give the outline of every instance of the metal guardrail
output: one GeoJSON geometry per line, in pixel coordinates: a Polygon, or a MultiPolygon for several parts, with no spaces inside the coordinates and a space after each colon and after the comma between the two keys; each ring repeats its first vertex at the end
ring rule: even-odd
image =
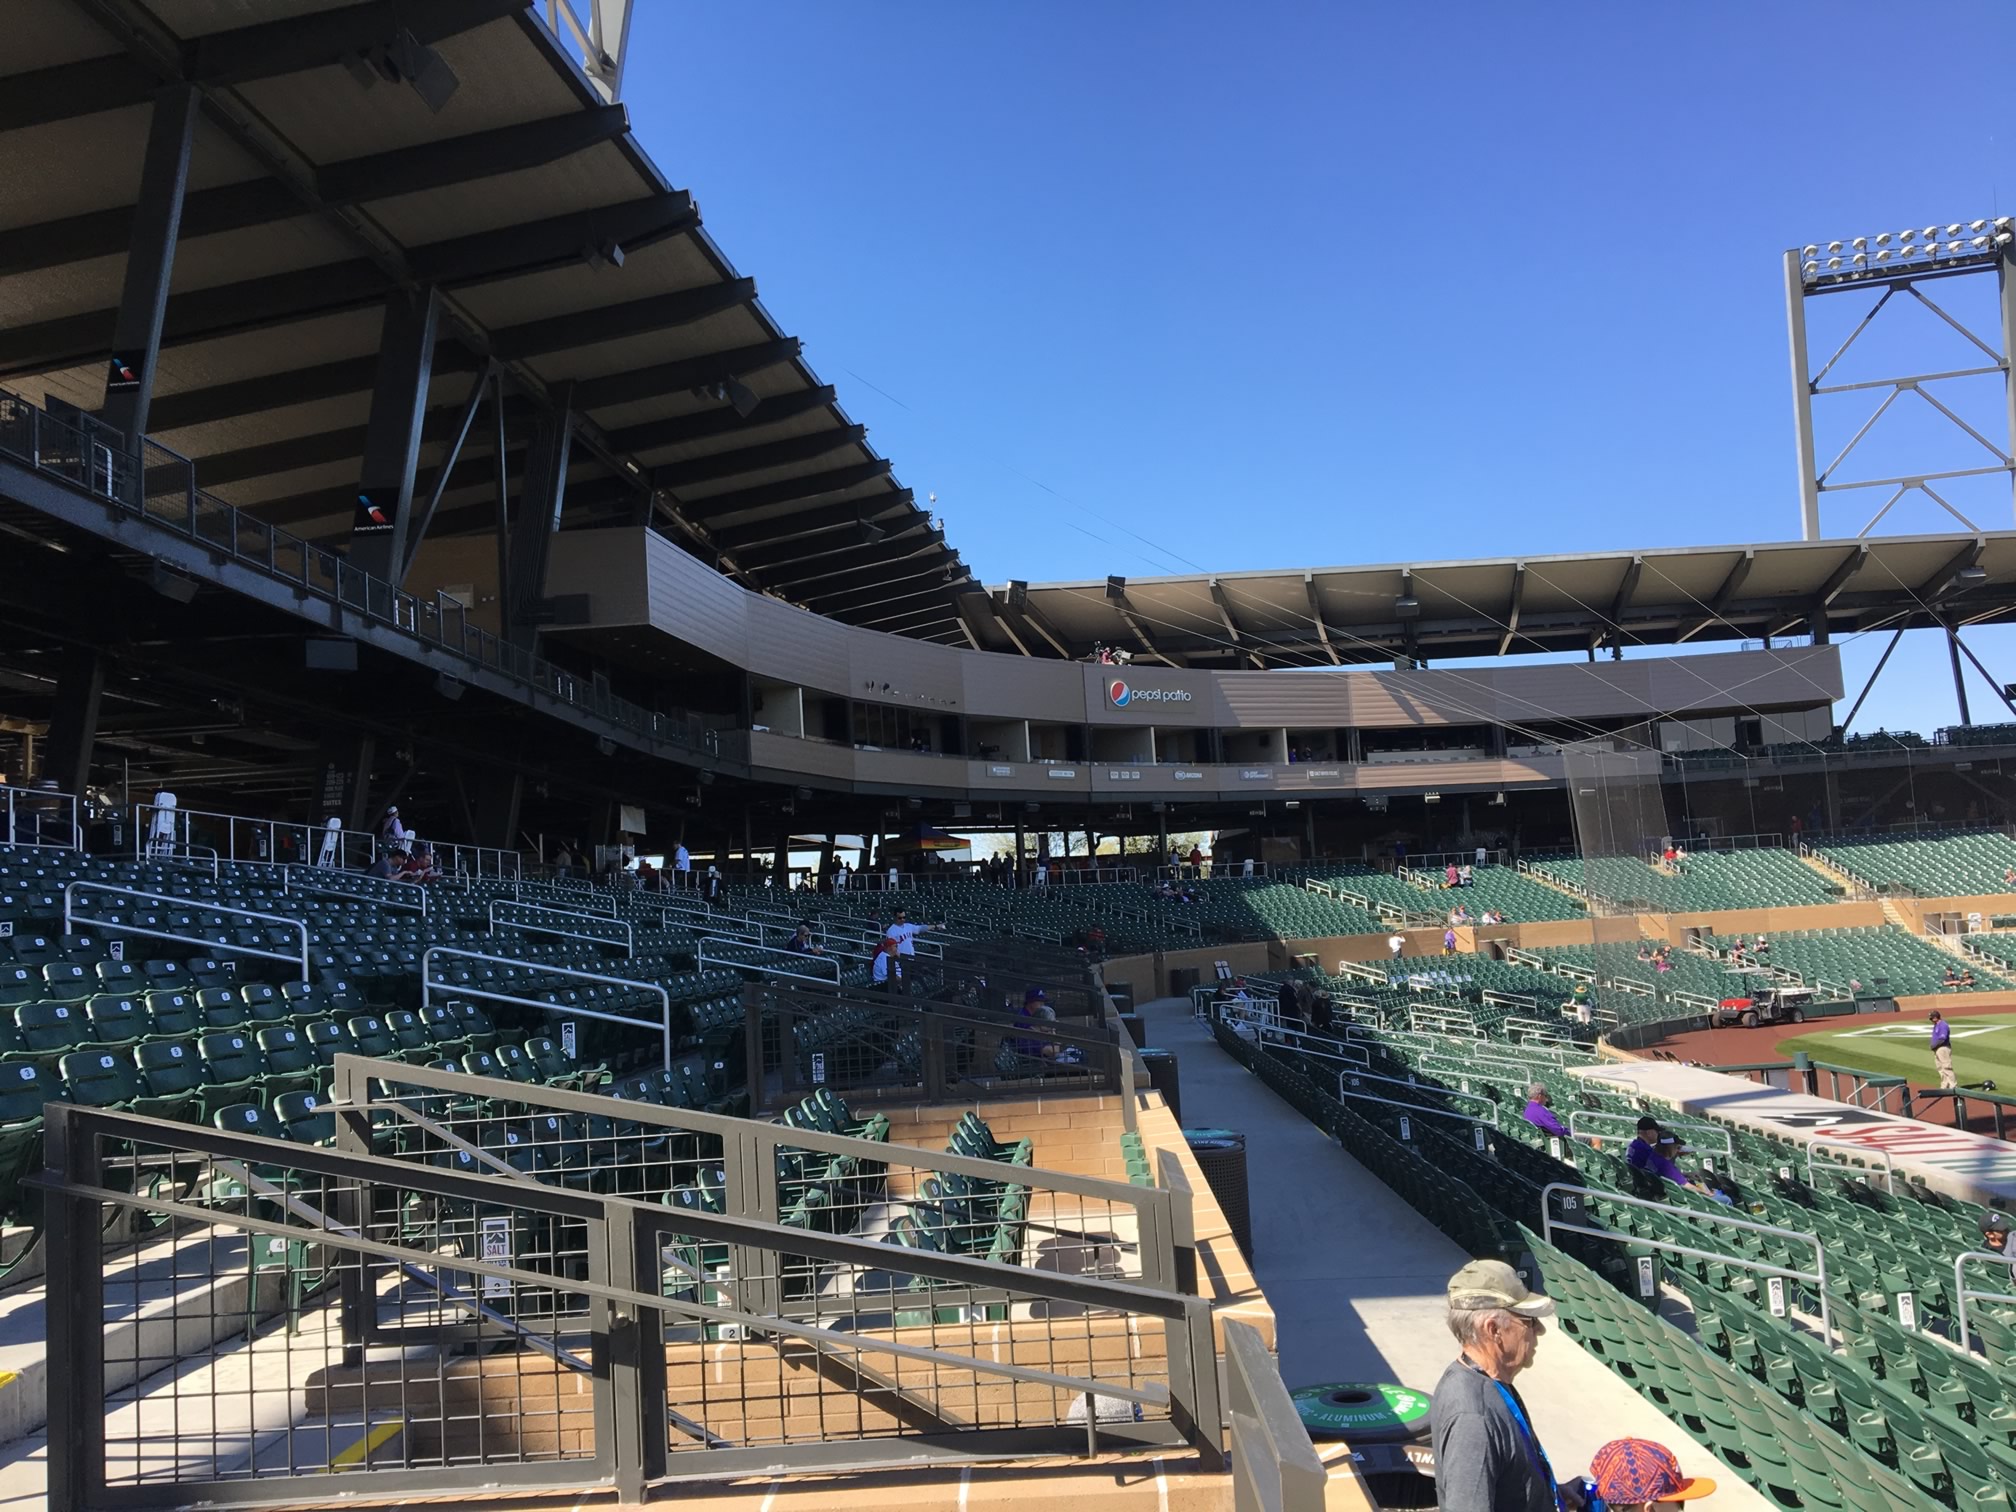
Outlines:
{"type": "Polygon", "coordinates": [[[1954,1265],[1954,1297],[1957,1334],[1954,1342],[1964,1349],[1972,1350],[1968,1303],[1972,1301],[1989,1301],[2007,1306],[2016,1305],[2016,1294],[1979,1291],[1968,1287],[1965,1282],[1965,1268],[1971,1262],[1992,1262],[2003,1267],[2004,1274],[2016,1275],[2016,1260],[1998,1253],[1983,1251],[1965,1251],[1956,1257],[1954,1265]]]}
{"type": "Polygon", "coordinates": [[[287,866],[281,868],[282,891],[289,894],[296,893],[335,897],[367,902],[384,908],[417,910],[424,918],[429,914],[429,893],[424,885],[395,879],[365,877],[355,873],[315,867],[287,866]],[[319,880],[312,882],[299,881],[298,876],[305,871],[319,880]]]}
{"type": "MultiPolygon", "coordinates": [[[[1613,1130],[1619,1135],[1635,1134],[1637,1114],[1575,1108],[1569,1113],[1568,1126],[1571,1134],[1579,1137],[1584,1134],[1606,1135],[1613,1131],[1598,1125],[1622,1126],[1613,1130]]],[[[1721,1156],[1726,1166],[1734,1157],[1733,1137],[1729,1129],[1720,1124],[1660,1119],[1660,1129],[1687,1136],[1687,1146],[1700,1152],[1696,1137],[1710,1134],[1720,1141],[1719,1147],[1702,1153],[1721,1156]]]]}
{"type": "Polygon", "coordinates": [[[152,856],[157,846],[189,845],[199,834],[222,840],[215,848],[223,860],[272,863],[295,862],[344,869],[361,869],[377,859],[377,836],[368,832],[162,805],[138,804],[133,805],[134,845],[152,856]]]}
{"type": "Polygon", "coordinates": [[[206,950],[286,962],[299,968],[301,981],[310,981],[309,932],[303,920],[215,903],[80,880],[65,885],[63,896],[64,933],[71,933],[75,923],[89,924],[93,928],[199,946],[206,950]],[[218,914],[299,931],[301,943],[298,955],[207,938],[178,934],[171,931],[82,915],[76,912],[76,895],[80,889],[109,896],[169,905],[177,909],[218,914]]]}
{"type": "Polygon", "coordinates": [[[136,852],[132,858],[137,865],[187,865],[201,867],[207,857],[209,873],[214,880],[221,877],[222,860],[211,846],[176,844],[170,848],[151,852],[136,852]]]}
{"type": "Polygon", "coordinates": [[[997,1010],[978,1010],[895,994],[865,998],[795,988],[768,981],[744,985],[747,1060],[752,1114],[783,1109],[824,1085],[860,1100],[944,1103],[1057,1094],[1117,1095],[1128,1091],[1117,1030],[1099,1023],[1083,1028],[1022,1020],[997,1010]],[[1005,1070],[997,1062],[1005,1047],[1015,1053],[1005,1070]],[[1041,1051],[1053,1044],[1060,1054],[1054,1059],[1041,1051]]]}
{"type": "Polygon", "coordinates": [[[1451,1118],[1470,1124],[1499,1129],[1502,1107],[1497,1101],[1481,1094],[1468,1093],[1456,1089],[1347,1070],[1339,1072],[1338,1102],[1356,1100],[1398,1108],[1408,1112],[1451,1118]],[[1483,1106],[1487,1116],[1463,1113],[1459,1110],[1427,1103],[1406,1101],[1365,1090],[1364,1083],[1388,1085],[1417,1094],[1433,1094],[1448,1098],[1461,1098],[1483,1106]]]}
{"type": "MultiPolygon", "coordinates": [[[[610,1184],[646,1194],[699,1184],[705,1174],[718,1171],[721,1208],[728,1214],[776,1221],[806,1184],[805,1167],[837,1162],[853,1171],[899,1171],[917,1201],[931,1201],[917,1188],[928,1175],[993,1187],[1011,1183],[1028,1197],[1028,1219],[1047,1253],[1085,1263],[1072,1269],[1164,1290],[1182,1290],[1175,1248],[1194,1223],[1187,1199],[1165,1186],[1147,1186],[831,1132],[799,1122],[767,1122],[607,1095],[620,1084],[584,1092],[534,1084],[499,1084],[494,1078],[340,1054],[332,1074],[333,1105],[357,1111],[374,1153],[420,1163],[457,1149],[466,1154],[507,1148],[498,1130],[531,1130],[517,1152],[532,1155],[509,1173],[521,1178],[561,1143],[585,1143],[588,1159],[610,1184]],[[549,1114],[561,1117],[563,1126],[543,1136],[537,1128],[549,1114]],[[405,1113],[397,1128],[374,1116],[373,1109],[405,1113]],[[673,1141],[657,1148],[660,1133],[673,1141]]],[[[771,1297],[775,1310],[811,1316],[822,1310],[817,1300],[771,1297]]]]}
{"type": "Polygon", "coordinates": [[[629,922],[599,915],[508,900],[494,900],[487,906],[488,933],[497,934],[500,922],[506,929],[577,939],[601,945],[620,945],[626,957],[634,956],[634,928],[629,922]],[[619,940],[605,934],[593,934],[577,929],[531,920],[508,918],[500,921],[496,912],[500,907],[548,917],[586,920],[602,928],[620,929],[624,932],[619,940]]]}
{"type": "Polygon", "coordinates": [[[469,997],[535,1009],[542,1012],[570,1017],[585,1017],[661,1033],[665,1068],[671,1068],[675,1036],[669,991],[656,982],[599,974],[544,963],[444,946],[431,946],[422,954],[420,979],[422,1011],[431,1005],[434,991],[448,996],[469,997]],[[657,1023],[570,1005],[558,1004],[488,988],[434,980],[431,965],[436,957],[463,959],[512,968],[547,977],[560,977],[652,993],[660,1000],[661,1016],[657,1023]]]}
{"type": "Polygon", "coordinates": [[[408,594],[331,553],[232,506],[197,486],[197,464],[149,438],[141,438],[134,452],[116,451],[13,394],[0,390],[0,452],[168,534],[195,542],[213,554],[301,594],[318,599],[559,702],[649,742],[719,758],[721,733],[697,716],[654,712],[613,694],[601,680],[582,677],[473,625],[462,602],[438,592],[430,599],[408,594]]]}
{"type": "Polygon", "coordinates": [[[16,787],[10,784],[0,788],[0,844],[81,850],[83,834],[80,819],[80,805],[76,795],[52,789],[16,787]]]}
{"type": "MultiPolygon", "coordinates": [[[[1822,1339],[1830,1350],[1834,1343],[1824,1247],[1817,1236],[1720,1212],[1694,1209],[1556,1181],[1545,1186],[1540,1196],[1544,1239],[1552,1246],[1556,1230],[1728,1265],[1813,1287],[1817,1295],[1822,1339]],[[1687,1221],[1714,1224],[1791,1241],[1813,1249],[1816,1264],[1810,1273],[1777,1266],[1751,1255],[1721,1253],[1682,1245],[1658,1236],[1647,1236],[1556,1219],[1551,1204],[1557,1194],[1571,1199],[1563,1206],[1571,1211],[1593,1198],[1607,1205],[1632,1207],[1687,1221]]],[[[1786,1315],[1782,1304],[1773,1304],[1774,1314],[1786,1315]]]]}
{"type": "Polygon", "coordinates": [[[1224,1324],[1226,1389],[1234,1512],[1324,1512],[1328,1475],[1258,1330],[1235,1319],[1224,1324]]]}
{"type": "Polygon", "coordinates": [[[737,971],[755,971],[763,976],[838,986],[841,974],[839,959],[831,955],[812,955],[735,940],[744,947],[764,950],[781,957],[787,957],[794,963],[831,966],[831,976],[812,971],[800,971],[779,963],[751,960],[721,953],[718,949],[710,951],[711,940],[703,939],[696,949],[696,964],[702,971],[712,967],[737,971]]]}
{"type": "Polygon", "coordinates": [[[1887,1151],[1871,1150],[1843,1142],[1817,1138],[1806,1143],[1807,1186],[1813,1187],[1819,1151],[1824,1148],[1850,1152],[1860,1158],[1852,1162],[1827,1160],[1826,1166],[1835,1170],[1859,1170],[1865,1177],[1874,1173],[1865,1162],[1872,1156],[1880,1160],[1885,1192],[1895,1195],[1895,1179],[1894,1162],[1887,1151]]]}
{"type": "Polygon", "coordinates": [[[1103,1447],[1189,1448],[1215,1461],[1222,1419],[1208,1303],[1172,1290],[959,1254],[928,1253],[738,1214],[666,1206],[547,1179],[522,1180],[373,1155],[366,1109],[338,1107],[336,1149],[55,1104],[49,1113],[48,1174],[36,1179],[50,1209],[50,1351],[68,1365],[50,1379],[50,1505],[96,1512],[120,1508],[319,1501],[356,1495],[410,1502],[459,1491],[612,1489],[634,1504],[655,1484],[916,1465],[920,1461],[1067,1455],[1103,1447]],[[108,1412],[108,1370],[128,1366],[116,1337],[152,1273],[106,1233],[108,1211],[173,1220],[180,1282],[217,1285],[238,1276],[271,1302],[282,1276],[300,1278],[289,1329],[229,1329],[195,1343],[180,1328],[153,1340],[145,1374],[176,1367],[173,1394],[142,1391],[108,1412]],[[960,1298],[996,1293],[1016,1318],[1013,1362],[977,1348],[960,1298]],[[764,1315],[743,1296],[757,1282],[781,1294],[825,1296],[812,1315],[764,1315]],[[754,1270],[700,1282],[680,1255],[741,1254],[754,1270]],[[776,1413],[779,1372],[835,1410],[776,1413]],[[135,1193],[117,1183],[137,1161],[161,1178],[135,1193]],[[390,1346],[401,1364],[364,1363],[366,1346],[390,1346]]]}

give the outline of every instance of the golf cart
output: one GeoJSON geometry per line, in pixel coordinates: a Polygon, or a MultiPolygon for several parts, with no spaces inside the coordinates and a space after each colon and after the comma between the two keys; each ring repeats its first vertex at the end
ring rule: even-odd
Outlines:
{"type": "Polygon", "coordinates": [[[1712,1015],[1712,1025],[1717,1028],[1737,1025],[1748,1028],[1762,1024],[1801,1023],[1814,994],[1812,988],[1773,983],[1752,988],[1744,996],[1732,996],[1721,999],[1712,1015]]]}

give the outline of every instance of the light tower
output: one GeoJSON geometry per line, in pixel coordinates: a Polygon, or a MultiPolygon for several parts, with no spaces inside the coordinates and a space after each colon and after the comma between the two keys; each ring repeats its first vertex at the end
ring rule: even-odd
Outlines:
{"type": "Polygon", "coordinates": [[[1934,485],[1942,481],[2001,473],[2009,477],[2016,512],[2016,374],[2012,374],[2011,354],[2016,351],[2016,233],[2008,216],[1877,233],[1790,249],[1784,255],[1803,539],[1823,538],[1822,501],[1828,494],[1888,494],[1854,533],[1868,536],[1906,493],[1922,492],[1969,530],[1982,530],[1934,485]],[[1885,308],[1898,298],[1919,303],[1980,351],[1982,362],[1971,366],[1828,385],[1827,378],[1885,308]],[[1894,404],[1914,398],[1928,405],[1970,442],[1942,464],[1882,478],[1841,478],[1842,465],[1894,404]],[[1859,290],[1876,295],[1869,310],[1816,373],[1808,349],[1807,302],[1824,295],[1852,294],[1859,290]],[[1815,398],[1865,392],[1879,402],[1844,447],[1823,469],[1817,463],[1814,424],[1815,398]],[[1998,281],[1998,327],[1986,337],[1961,321],[1922,287],[1938,281],[1991,274],[1998,281]],[[2004,420],[1999,444],[1967,421],[1947,402],[1953,382],[1998,373],[2003,382],[2004,420]]]}

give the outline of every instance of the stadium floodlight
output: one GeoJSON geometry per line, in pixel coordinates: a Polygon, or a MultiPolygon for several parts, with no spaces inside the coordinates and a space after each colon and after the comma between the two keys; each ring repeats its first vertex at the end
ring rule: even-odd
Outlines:
{"type": "MultiPolygon", "coordinates": [[[[1988,445],[1997,455],[1999,467],[1954,463],[1941,470],[1910,470],[1903,478],[1880,479],[1837,477],[1843,463],[1885,411],[1879,408],[1832,461],[1822,467],[1814,439],[1813,408],[1816,398],[1879,385],[1830,382],[1828,377],[1864,327],[1899,294],[1903,304],[1922,303],[2007,369],[2016,331],[2016,214],[1938,222],[1795,245],[1784,254],[1789,328],[1794,369],[1802,533],[1806,540],[1822,539],[1821,502],[1828,493],[1880,487],[1892,490],[1863,529],[1864,535],[1888,515],[1904,494],[1920,490],[1969,531],[1978,529],[1955,504],[1927,484],[2000,471],[2016,484],[2016,391],[2010,391],[2007,418],[2011,443],[2005,448],[1984,439],[1948,406],[1925,394],[1928,402],[1974,442],[1988,445]],[[1830,359],[1816,365],[1808,348],[1805,300],[1822,294],[1851,291],[1867,283],[1880,297],[1830,359]],[[1918,281],[1989,272],[1997,275],[1999,314],[1994,336],[1979,335],[1930,298],[1918,281]]],[[[1972,371],[1901,373],[1889,379],[1899,393],[1974,375],[1972,371]]]]}

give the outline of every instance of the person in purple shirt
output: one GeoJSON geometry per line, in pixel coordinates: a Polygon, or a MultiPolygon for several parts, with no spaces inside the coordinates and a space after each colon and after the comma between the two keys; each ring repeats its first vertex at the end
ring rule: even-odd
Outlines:
{"type": "Polygon", "coordinates": [[[1551,1098],[1544,1084],[1535,1082],[1529,1088],[1529,1098],[1522,1115],[1525,1121],[1547,1134],[1565,1139],[1570,1137],[1569,1132],[1551,1111],[1551,1098]]]}
{"type": "Polygon", "coordinates": [[[1930,1046],[1941,1089],[1952,1089],[1957,1087],[1957,1081],[1950,1044],[1951,1038],[1951,1027],[1935,1009],[1928,1016],[1932,1026],[1930,1046]]]}
{"type": "Polygon", "coordinates": [[[1661,1178],[1677,1186],[1705,1195],[1713,1195],[1708,1188],[1691,1178],[1659,1148],[1661,1130],[1656,1120],[1648,1116],[1638,1119],[1636,1137],[1627,1145],[1626,1160],[1632,1168],[1661,1178]]]}

